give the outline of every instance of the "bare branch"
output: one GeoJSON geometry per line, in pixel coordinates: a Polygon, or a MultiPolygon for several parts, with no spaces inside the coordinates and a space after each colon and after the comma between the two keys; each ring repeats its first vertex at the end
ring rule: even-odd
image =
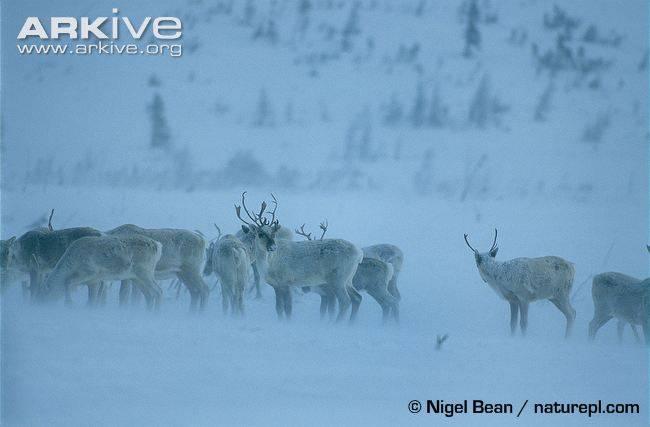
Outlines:
{"type": "Polygon", "coordinates": [[[441,350],[443,344],[448,338],[448,334],[443,334],[445,335],[437,335],[436,344],[436,350],[441,350]]]}

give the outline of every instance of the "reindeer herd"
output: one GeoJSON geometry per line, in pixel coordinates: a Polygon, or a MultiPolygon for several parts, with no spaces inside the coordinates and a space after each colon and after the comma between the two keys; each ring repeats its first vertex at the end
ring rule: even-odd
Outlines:
{"type": "MultiPolygon", "coordinates": [[[[149,309],[158,309],[163,293],[157,282],[174,278],[190,292],[190,310],[204,310],[210,293],[205,278],[214,275],[220,282],[223,312],[238,316],[244,315],[245,295],[252,277],[256,297],[261,297],[260,283],[267,283],[275,291],[275,308],[279,318],[291,318],[293,296],[297,291],[317,293],[321,298],[320,317],[333,316],[338,305],[337,321],[343,320],[350,308],[350,322],[356,318],[362,300],[361,291],[370,295],[381,307],[384,321],[399,320],[400,294],[397,281],[403,264],[403,253],[396,245],[380,244],[362,248],[344,239],[325,238],[328,222],[320,223],[321,234],[317,239],[302,226],[294,232],[280,224],[276,216],[278,202],[272,194],[273,210],[264,201],[256,212],[247,208],[245,191],[234,211],[243,225],[236,233],[223,235],[217,224],[218,236],[209,242],[201,232],[178,229],[145,229],[129,223],[104,232],[87,227],[54,230],[49,219],[48,226],[31,230],[19,237],[0,241],[0,261],[2,289],[19,281],[32,302],[47,302],[63,298],[69,305],[72,291],[79,285],[87,286],[89,306],[105,302],[109,283],[120,282],[119,303],[123,305],[142,294],[149,309]],[[302,236],[305,240],[294,240],[295,235],[302,236]]],[[[514,335],[518,323],[523,334],[527,329],[529,303],[538,300],[550,300],[566,318],[565,336],[569,336],[577,314],[569,299],[575,271],[572,263],[555,256],[497,261],[497,229],[489,251],[480,252],[472,247],[465,233],[465,243],[473,252],[480,277],[510,306],[510,329],[514,335]]],[[[617,318],[619,340],[625,325],[629,323],[638,341],[637,325],[641,326],[647,343],[650,343],[650,279],[641,280],[619,273],[609,272],[595,275],[592,286],[594,315],[589,325],[589,338],[594,339],[598,329],[613,318],[617,318]]]]}

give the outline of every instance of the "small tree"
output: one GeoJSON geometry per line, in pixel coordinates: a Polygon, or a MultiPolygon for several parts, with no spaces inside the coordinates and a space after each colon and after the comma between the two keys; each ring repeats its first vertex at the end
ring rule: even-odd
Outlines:
{"type": "Polygon", "coordinates": [[[468,119],[469,123],[479,128],[483,128],[489,125],[499,125],[501,115],[510,109],[504,104],[492,92],[490,81],[486,74],[482,79],[471,102],[469,110],[468,119]]]}
{"type": "Polygon", "coordinates": [[[359,22],[359,11],[360,4],[357,0],[351,7],[349,16],[347,21],[342,31],[342,50],[347,51],[351,50],[352,46],[352,38],[360,33],[359,22]]]}
{"type": "Polygon", "coordinates": [[[393,93],[388,103],[384,105],[383,110],[383,122],[385,125],[392,126],[399,124],[402,119],[403,115],[403,108],[397,97],[396,93],[393,93]]]}
{"type": "Polygon", "coordinates": [[[549,82],[548,86],[546,87],[544,91],[540,96],[536,106],[534,116],[534,120],[538,122],[543,122],[547,120],[547,116],[550,110],[552,97],[555,90],[555,88],[552,82],[549,82]]]}
{"type": "Polygon", "coordinates": [[[271,104],[265,89],[261,89],[256,110],[253,120],[253,125],[259,127],[268,127],[273,126],[275,122],[273,108],[271,104]]]}
{"type": "Polygon", "coordinates": [[[439,86],[436,86],[433,91],[428,114],[427,115],[427,124],[432,127],[442,127],[446,125],[448,121],[448,108],[443,102],[440,96],[439,86]]]}
{"type": "Polygon", "coordinates": [[[480,12],[478,7],[477,0],[470,0],[464,17],[466,25],[464,33],[464,39],[465,45],[463,55],[467,58],[471,57],[474,50],[479,50],[481,43],[481,36],[478,29],[478,25],[480,18],[480,12]]]}
{"type": "Polygon", "coordinates": [[[152,148],[167,150],[171,149],[171,133],[165,116],[164,107],[164,103],[159,93],[155,93],[152,101],[148,108],[152,128],[151,129],[151,137],[150,144],[152,148]]]}
{"type": "Polygon", "coordinates": [[[424,86],[422,82],[419,82],[416,89],[416,93],[414,103],[410,113],[410,121],[415,128],[420,127],[424,124],[425,120],[426,100],[424,92],[424,86]]]}

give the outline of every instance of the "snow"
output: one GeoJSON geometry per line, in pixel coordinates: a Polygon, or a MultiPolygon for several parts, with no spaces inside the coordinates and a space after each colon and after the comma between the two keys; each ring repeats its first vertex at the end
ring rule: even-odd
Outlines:
{"type": "MultiPolygon", "coordinates": [[[[3,295],[3,416],[8,425],[180,425],[236,425],[426,424],[436,415],[409,414],[406,404],[413,399],[480,399],[521,405],[526,398],[533,402],[640,402],[642,415],[599,415],[588,421],[597,425],[642,425],[647,422],[648,358],[645,347],[635,344],[628,328],[622,345],[617,345],[614,320],[602,328],[595,343],[587,343],[587,324],[591,317],[590,276],[604,270],[624,271],[639,277],[647,276],[644,232],[648,227],[644,209],[629,209],[625,223],[612,216],[610,207],[576,203],[552,204],[529,202],[523,204],[479,203],[472,210],[459,203],[432,204],[427,199],[370,195],[332,196],[280,193],[279,217],[286,225],[315,224],[326,215],[332,236],[343,236],[360,245],[388,241],[398,244],[405,252],[405,264],[399,284],[403,296],[401,324],[382,327],[380,307],[365,294],[358,323],[352,326],[319,321],[317,295],[309,294],[295,298],[293,319],[288,323],[276,320],[272,291],[264,286],[264,300],[247,299],[245,319],[222,317],[218,292],[214,290],[206,313],[188,314],[189,297],[167,289],[160,313],[147,313],[143,306],[124,309],[117,307],[117,286],[112,287],[106,308],[85,308],[85,289],[77,290],[74,307],[35,307],[23,302],[18,286],[3,295]],[[490,244],[494,225],[500,228],[500,259],[551,254],[562,256],[577,264],[573,303],[578,313],[573,338],[564,341],[564,317],[548,301],[531,304],[528,336],[509,337],[508,308],[480,279],[472,256],[461,236],[466,231],[479,249],[490,244]],[[446,333],[450,336],[440,352],[435,350],[435,336],[446,333]],[[393,210],[397,215],[376,215],[393,210]]],[[[159,225],[198,228],[210,236],[215,221],[225,230],[236,230],[237,222],[231,205],[238,199],[232,192],[182,193],[63,189],[53,189],[4,194],[4,201],[18,217],[54,205],[61,211],[53,221],[58,228],[84,223],[104,230],[129,220],[148,227],[159,225]],[[83,199],[66,219],[65,205],[83,199]]],[[[510,416],[485,416],[477,421],[492,426],[524,421],[528,426],[560,421],[564,425],[585,423],[585,415],[543,416],[524,411],[523,421],[510,416]]],[[[463,426],[471,419],[459,414],[450,421],[463,426]]],[[[265,194],[252,192],[249,200],[261,199],[265,194]]]]}

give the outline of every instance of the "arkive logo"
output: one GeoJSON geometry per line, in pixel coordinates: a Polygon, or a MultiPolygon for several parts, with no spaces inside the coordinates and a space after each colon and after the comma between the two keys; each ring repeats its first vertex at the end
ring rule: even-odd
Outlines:
{"type": "Polygon", "coordinates": [[[18,40],[32,40],[36,38],[43,40],[51,39],[56,40],[66,37],[72,40],[87,40],[92,37],[101,40],[117,40],[123,35],[127,35],[135,40],[139,40],[149,32],[158,40],[168,40],[179,39],[182,35],[182,23],[178,17],[159,17],[153,18],[148,16],[141,20],[133,20],[125,16],[117,16],[119,12],[118,8],[112,8],[112,17],[97,17],[93,19],[86,17],[50,17],[49,22],[49,32],[38,17],[27,17],[17,37],[18,40]]]}

